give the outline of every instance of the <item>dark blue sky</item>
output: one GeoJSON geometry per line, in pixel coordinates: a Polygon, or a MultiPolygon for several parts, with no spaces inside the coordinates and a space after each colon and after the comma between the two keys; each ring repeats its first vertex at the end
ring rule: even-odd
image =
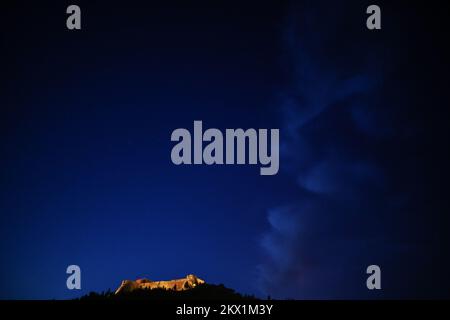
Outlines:
{"type": "Polygon", "coordinates": [[[135,1],[115,4],[98,1],[78,2],[82,10],[82,31],[67,31],[65,9],[71,2],[49,5],[7,4],[1,19],[2,37],[1,107],[0,298],[70,298],[95,290],[115,289],[124,278],[170,279],[194,273],[208,282],[222,283],[241,292],[285,298],[341,298],[442,297],[448,295],[448,205],[445,200],[448,172],[448,97],[448,53],[444,49],[444,12],[438,2],[425,7],[406,3],[382,4],[383,30],[372,32],[365,28],[367,2],[335,2],[199,3],[169,2],[161,6],[135,1]],[[170,159],[172,130],[182,127],[192,130],[193,120],[202,120],[205,128],[281,128],[280,172],[274,176],[259,176],[259,166],[174,166],[170,159]],[[383,273],[382,292],[370,292],[365,288],[366,266],[379,263],[383,273]],[[82,291],[66,290],[67,265],[78,264],[82,271],[82,291]]]}

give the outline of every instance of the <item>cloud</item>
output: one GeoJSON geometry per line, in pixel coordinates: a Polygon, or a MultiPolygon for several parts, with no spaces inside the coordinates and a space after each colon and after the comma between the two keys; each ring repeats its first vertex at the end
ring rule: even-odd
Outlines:
{"type": "Polygon", "coordinates": [[[400,221],[393,217],[394,210],[399,210],[399,199],[404,199],[408,190],[388,193],[387,187],[392,179],[391,168],[386,165],[385,157],[379,155],[389,153],[389,140],[397,132],[394,123],[388,120],[392,112],[387,108],[382,106],[380,84],[383,79],[382,72],[366,61],[377,49],[368,41],[355,46],[348,38],[360,39],[344,26],[351,13],[341,3],[333,5],[314,2],[309,2],[305,5],[293,6],[288,21],[285,35],[287,64],[292,83],[285,90],[279,111],[283,120],[281,152],[284,170],[298,185],[298,195],[290,202],[269,210],[267,215],[268,229],[261,237],[260,243],[264,258],[259,267],[259,285],[263,293],[279,298],[332,298],[361,297],[367,293],[364,286],[365,267],[374,261],[385,262],[388,252],[400,253],[405,247],[402,241],[389,241],[395,238],[395,232],[382,227],[387,223],[398,226],[400,221]]]}

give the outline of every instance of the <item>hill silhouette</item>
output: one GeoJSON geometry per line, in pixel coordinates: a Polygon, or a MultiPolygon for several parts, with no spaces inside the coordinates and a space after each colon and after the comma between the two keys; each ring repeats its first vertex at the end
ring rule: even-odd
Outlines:
{"type": "Polygon", "coordinates": [[[205,283],[189,290],[179,291],[168,289],[157,288],[155,289],[137,289],[130,292],[125,292],[117,294],[109,290],[101,293],[92,292],[77,299],[78,300],[257,300],[253,295],[243,295],[231,289],[226,287],[222,284],[217,285],[205,283]]]}

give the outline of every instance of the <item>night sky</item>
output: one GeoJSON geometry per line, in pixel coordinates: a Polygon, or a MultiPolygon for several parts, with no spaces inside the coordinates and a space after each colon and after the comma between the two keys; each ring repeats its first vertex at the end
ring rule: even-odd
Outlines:
{"type": "Polygon", "coordinates": [[[28,2],[17,1],[1,4],[0,98],[0,299],[64,299],[118,287],[121,280],[145,277],[155,280],[178,278],[193,273],[211,283],[222,283],[240,292],[283,299],[408,298],[450,298],[449,215],[448,191],[449,171],[449,70],[446,26],[449,14],[444,2],[428,1],[419,5],[406,1],[376,2],[382,9],[382,30],[370,31],[366,28],[366,8],[374,1],[257,1],[244,3],[232,1],[179,2],[123,1],[28,2]],[[202,120],[204,128],[280,128],[280,171],[274,176],[260,176],[259,165],[174,165],[171,161],[171,132],[179,127],[193,131],[193,120],[202,120]],[[72,3],[82,7],[82,30],[69,32],[66,27],[66,7],[72,3]],[[73,263],[82,267],[82,291],[66,289],[66,268],[73,263]],[[382,290],[369,291],[366,287],[366,268],[375,263],[382,269],[382,290]]]}

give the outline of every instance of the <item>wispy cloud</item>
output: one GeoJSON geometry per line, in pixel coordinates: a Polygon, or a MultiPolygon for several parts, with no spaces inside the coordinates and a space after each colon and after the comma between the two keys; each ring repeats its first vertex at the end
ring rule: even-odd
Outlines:
{"type": "Polygon", "coordinates": [[[283,121],[282,158],[285,172],[298,183],[298,196],[290,202],[269,210],[267,217],[269,229],[261,238],[261,245],[265,259],[259,267],[260,277],[259,282],[262,292],[281,298],[340,298],[350,296],[363,291],[365,263],[377,258],[380,264],[387,251],[402,247],[396,243],[387,243],[393,234],[382,230],[380,226],[384,222],[401,194],[386,195],[386,187],[390,178],[383,163],[378,156],[381,141],[393,135],[395,131],[386,108],[382,108],[377,98],[383,77],[382,72],[368,62],[375,49],[369,42],[356,45],[343,39],[359,40],[356,34],[351,35],[345,23],[351,10],[346,13],[344,4],[310,2],[305,5],[293,6],[285,29],[286,57],[286,69],[292,80],[290,87],[283,91],[280,112],[283,121]]]}

